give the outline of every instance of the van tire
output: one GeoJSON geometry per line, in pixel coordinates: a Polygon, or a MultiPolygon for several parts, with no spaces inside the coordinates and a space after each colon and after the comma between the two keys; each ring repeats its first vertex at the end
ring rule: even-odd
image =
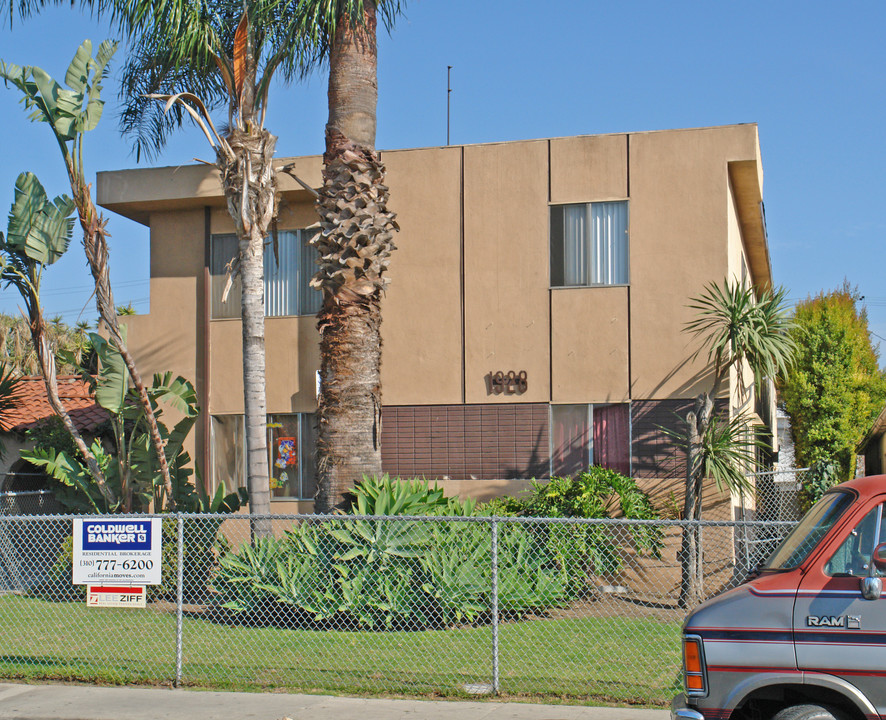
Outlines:
{"type": "Polygon", "coordinates": [[[818,705],[808,704],[785,707],[774,715],[772,720],[844,720],[845,714],[818,705]]]}

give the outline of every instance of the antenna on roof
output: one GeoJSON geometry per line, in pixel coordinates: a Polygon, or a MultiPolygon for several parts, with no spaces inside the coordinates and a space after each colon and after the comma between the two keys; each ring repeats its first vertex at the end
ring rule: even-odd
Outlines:
{"type": "Polygon", "coordinates": [[[450,81],[452,65],[447,65],[447,121],[446,144],[448,147],[450,144],[450,97],[452,90],[451,91],[450,81]]]}

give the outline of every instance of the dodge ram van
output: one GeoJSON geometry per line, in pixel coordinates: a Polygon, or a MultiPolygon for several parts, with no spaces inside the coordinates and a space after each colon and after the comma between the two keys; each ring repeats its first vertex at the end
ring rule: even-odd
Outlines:
{"type": "Polygon", "coordinates": [[[688,616],[683,628],[684,692],[674,699],[671,712],[672,720],[872,720],[886,717],[886,604],[881,577],[886,576],[886,475],[856,479],[831,489],[812,508],[747,582],[703,603],[688,616]]]}

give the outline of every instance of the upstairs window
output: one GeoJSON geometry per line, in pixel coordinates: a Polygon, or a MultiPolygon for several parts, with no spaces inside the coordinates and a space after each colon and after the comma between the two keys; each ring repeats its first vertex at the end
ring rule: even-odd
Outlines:
{"type": "MultiPolygon", "coordinates": [[[[310,287],[309,282],[316,269],[315,260],[317,252],[306,243],[311,233],[305,230],[279,231],[277,254],[275,259],[273,244],[269,241],[264,248],[264,282],[265,316],[270,317],[316,314],[320,308],[321,296],[319,291],[310,287]]],[[[230,318],[239,318],[241,314],[241,286],[239,277],[234,281],[226,301],[222,302],[227,264],[238,254],[238,242],[235,234],[212,235],[210,264],[212,299],[211,317],[215,319],[230,318]]]]}
{"type": "Polygon", "coordinates": [[[578,204],[556,205],[551,207],[550,224],[551,258],[551,286],[556,287],[628,284],[629,277],[628,201],[578,204]]]}

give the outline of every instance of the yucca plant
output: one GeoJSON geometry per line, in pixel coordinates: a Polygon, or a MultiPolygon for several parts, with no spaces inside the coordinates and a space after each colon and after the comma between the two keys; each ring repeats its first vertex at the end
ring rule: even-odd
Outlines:
{"type": "MultiPolygon", "coordinates": [[[[698,315],[683,328],[700,341],[699,352],[706,352],[708,361],[713,363],[714,375],[712,388],[696,397],[695,409],[686,416],[686,431],[681,440],[687,452],[686,487],[683,516],[686,520],[700,520],[702,504],[702,484],[705,477],[713,477],[722,489],[740,493],[747,488],[746,475],[756,468],[756,449],[762,442],[746,415],[741,413],[722,420],[715,417],[715,401],[730,370],[734,368],[743,394],[745,365],[752,371],[755,388],[760,388],[765,379],[773,379],[785,373],[792,364],[795,345],[789,334],[791,324],[785,303],[786,289],[760,289],[725,279],[722,284],[710,283],[700,296],[691,300],[689,306],[698,315]]],[[[701,557],[696,533],[689,528],[684,534],[681,554],[682,570],[680,605],[686,607],[701,601],[701,557]]]]}

